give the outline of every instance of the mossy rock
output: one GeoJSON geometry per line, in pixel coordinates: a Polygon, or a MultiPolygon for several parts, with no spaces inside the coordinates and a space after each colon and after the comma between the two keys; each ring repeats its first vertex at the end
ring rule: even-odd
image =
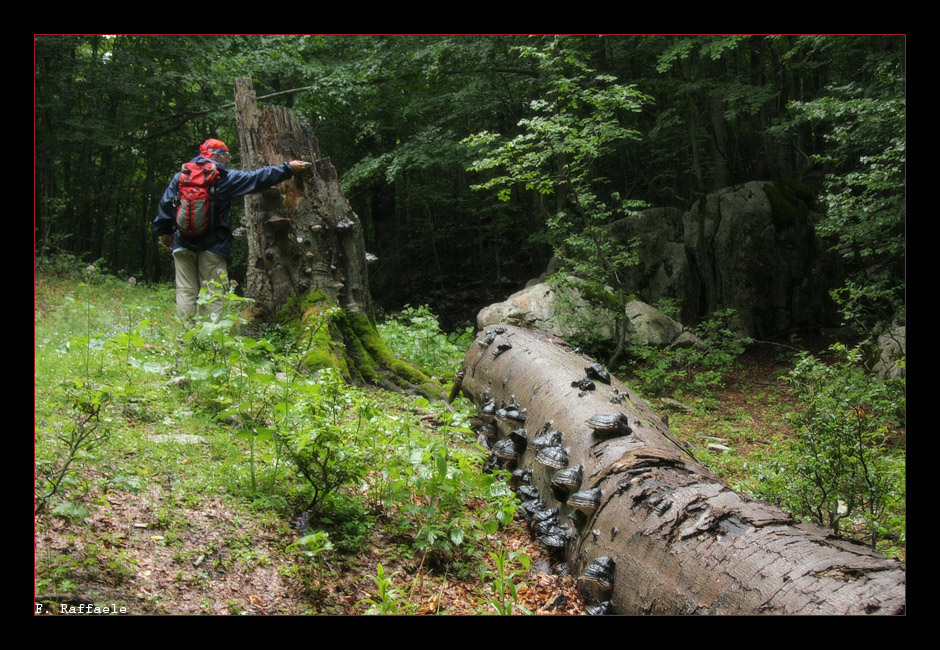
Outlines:
{"type": "Polygon", "coordinates": [[[799,221],[805,220],[809,212],[808,202],[812,202],[812,197],[808,188],[797,179],[791,178],[767,184],[763,188],[771,206],[772,218],[776,230],[785,230],[792,227],[799,221]]]}

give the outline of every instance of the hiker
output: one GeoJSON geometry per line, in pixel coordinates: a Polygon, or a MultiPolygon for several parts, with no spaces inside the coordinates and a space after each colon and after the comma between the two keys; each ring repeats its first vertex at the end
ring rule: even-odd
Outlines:
{"type": "MultiPolygon", "coordinates": [[[[161,245],[173,254],[176,274],[176,300],[178,317],[185,318],[195,316],[198,292],[208,281],[226,273],[232,245],[232,226],[229,214],[230,203],[235,198],[262,191],[290,178],[311,164],[296,160],[247,172],[227,168],[231,158],[226,144],[218,139],[209,139],[200,146],[200,154],[182,166],[182,171],[176,174],[161,198],[157,215],[152,224],[153,232],[160,237],[161,245]]],[[[223,302],[216,300],[210,306],[212,312],[220,314],[223,302]]]]}

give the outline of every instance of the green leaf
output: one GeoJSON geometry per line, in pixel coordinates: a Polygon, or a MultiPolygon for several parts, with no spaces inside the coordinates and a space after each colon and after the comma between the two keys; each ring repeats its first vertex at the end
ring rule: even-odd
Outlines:
{"type": "Polygon", "coordinates": [[[68,502],[62,502],[53,509],[52,513],[56,515],[66,517],[75,520],[81,520],[85,518],[89,515],[89,510],[83,506],[78,506],[68,502]]]}

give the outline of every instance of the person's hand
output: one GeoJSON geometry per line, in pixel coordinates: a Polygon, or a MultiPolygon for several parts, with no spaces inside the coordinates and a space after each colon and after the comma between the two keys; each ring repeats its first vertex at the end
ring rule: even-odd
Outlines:
{"type": "Polygon", "coordinates": [[[160,239],[161,246],[168,251],[172,252],[173,248],[173,234],[163,234],[160,239]]]}
{"type": "Polygon", "coordinates": [[[292,160],[289,164],[294,174],[297,174],[302,171],[306,169],[312,165],[312,163],[298,160],[292,160]]]}

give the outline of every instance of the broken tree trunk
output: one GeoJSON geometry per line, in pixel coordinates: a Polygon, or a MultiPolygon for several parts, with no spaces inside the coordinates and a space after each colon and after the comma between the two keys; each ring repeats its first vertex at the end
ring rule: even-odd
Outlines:
{"type": "Polygon", "coordinates": [[[777,507],[736,494],[698,462],[645,403],[614,377],[608,385],[595,380],[596,390],[582,390],[571,383],[585,378],[585,368],[591,361],[573,351],[562,339],[540,332],[509,326],[491,342],[480,339],[465,356],[463,390],[479,405],[493,399],[497,407],[511,405],[493,416],[501,437],[524,426],[529,445],[516,463],[532,470],[531,484],[537,487],[547,509],[559,508],[558,524],[567,530],[566,558],[589,599],[609,600],[614,613],[791,614],[897,614],[905,610],[905,566],[857,544],[831,537],[818,527],[800,524],[777,507]],[[590,494],[573,500],[551,482],[559,470],[539,462],[532,441],[547,430],[560,430],[569,468],[583,464],[583,478],[576,491],[600,490],[599,506],[587,516],[564,502],[591,501],[590,494]],[[618,414],[625,416],[630,432],[595,430],[586,422],[607,420],[618,414]],[[613,574],[612,587],[606,583],[594,560],[610,557],[613,574]],[[511,406],[514,401],[523,410],[524,424],[511,406]]]}
{"type": "Polygon", "coordinates": [[[262,193],[246,196],[245,221],[248,243],[247,296],[253,299],[253,318],[278,322],[293,328],[309,350],[307,360],[308,367],[337,367],[350,381],[418,391],[430,397],[440,397],[440,384],[392,355],[375,330],[372,298],[369,288],[366,253],[361,222],[342,193],[337,173],[329,158],[322,158],[312,129],[285,107],[270,105],[259,112],[251,79],[243,76],[235,81],[236,116],[243,167],[249,170],[293,160],[313,162],[313,167],[262,193]]]}
{"type": "Polygon", "coordinates": [[[235,81],[236,114],[243,167],[248,170],[292,160],[313,161],[313,168],[266,192],[246,197],[246,223],[249,251],[246,292],[265,313],[275,314],[297,296],[320,293],[346,310],[372,317],[373,307],[369,290],[366,254],[361,223],[342,193],[336,171],[329,158],[321,158],[317,141],[309,126],[299,121],[290,110],[281,106],[267,106],[262,114],[258,109],[250,78],[242,77],[235,81]]]}

